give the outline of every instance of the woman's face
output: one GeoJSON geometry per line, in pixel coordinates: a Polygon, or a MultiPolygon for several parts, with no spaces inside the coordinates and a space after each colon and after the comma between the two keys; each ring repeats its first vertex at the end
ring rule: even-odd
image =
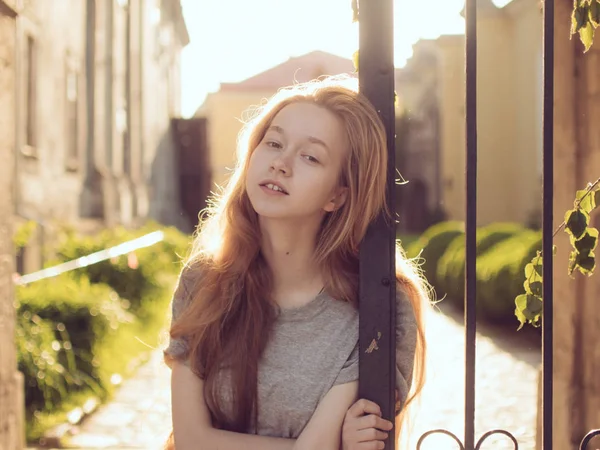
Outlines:
{"type": "Polygon", "coordinates": [[[348,145],[341,120],[327,109],[310,103],[297,102],[286,106],[275,116],[264,137],[251,155],[246,180],[246,189],[250,200],[258,215],[275,219],[292,219],[320,218],[327,212],[335,210],[344,202],[347,189],[339,185],[342,164],[348,156],[348,145]]]}

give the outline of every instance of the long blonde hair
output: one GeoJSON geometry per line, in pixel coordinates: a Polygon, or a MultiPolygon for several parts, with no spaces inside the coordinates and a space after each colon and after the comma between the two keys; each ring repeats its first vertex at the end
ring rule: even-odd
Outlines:
{"type": "MultiPolygon", "coordinates": [[[[256,392],[258,361],[268,340],[271,327],[276,317],[271,296],[272,274],[260,251],[260,231],[256,214],[249,200],[245,187],[245,180],[251,154],[261,141],[275,116],[287,105],[298,102],[308,102],[325,108],[342,120],[349,145],[349,156],[342,168],[341,181],[348,189],[347,199],[341,208],[328,214],[323,220],[318,236],[315,258],[321,269],[327,292],[335,299],[358,305],[358,276],[359,246],[370,224],[382,212],[390,216],[386,205],[387,148],[385,127],[371,103],[356,89],[356,79],[336,77],[317,80],[282,89],[256,111],[254,116],[244,126],[238,140],[237,164],[224,190],[209,201],[209,207],[199,224],[191,253],[181,274],[192,281],[202,277],[193,292],[190,306],[185,315],[173,324],[170,333],[175,340],[186,336],[190,346],[189,356],[193,371],[204,380],[204,396],[215,425],[225,430],[246,432],[256,414],[256,392]],[[233,417],[228,417],[218,399],[217,388],[219,368],[225,364],[232,370],[233,417]]],[[[411,299],[418,325],[418,337],[411,392],[402,406],[403,411],[423,387],[425,347],[422,319],[423,306],[428,303],[426,283],[413,262],[406,259],[398,247],[397,258],[397,283],[411,299]]],[[[398,430],[403,413],[399,413],[397,421],[398,430]]]]}

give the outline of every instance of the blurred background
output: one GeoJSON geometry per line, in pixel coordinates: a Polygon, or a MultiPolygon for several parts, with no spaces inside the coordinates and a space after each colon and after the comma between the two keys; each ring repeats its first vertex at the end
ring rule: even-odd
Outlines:
{"type": "MultiPolygon", "coordinates": [[[[236,138],[247,111],[284,86],[323,75],[356,74],[352,58],[358,47],[358,24],[352,21],[351,0],[253,0],[0,0],[0,427],[0,448],[160,449],[171,429],[169,371],[161,360],[169,319],[169,303],[180,265],[207,197],[226,181],[234,162],[236,138]]],[[[541,248],[542,103],[543,95],[542,3],[537,0],[478,0],[478,87],[477,382],[477,436],[500,427],[513,433],[523,449],[539,448],[540,329],[528,325],[519,330],[514,298],[523,293],[524,270],[541,248]]],[[[463,336],[465,177],[465,72],[464,0],[394,1],[397,177],[408,182],[396,186],[397,236],[409,256],[423,258],[423,271],[443,301],[428,314],[429,380],[415,414],[408,449],[427,429],[444,428],[463,436],[464,342],[463,336]]],[[[567,276],[569,237],[562,232],[557,237],[555,292],[555,412],[557,448],[576,448],[586,430],[600,425],[600,353],[600,311],[594,303],[598,280],[567,276]]],[[[576,192],[600,177],[599,47],[584,54],[579,39],[570,40],[572,1],[556,0],[555,221],[558,227],[576,192]]],[[[456,449],[451,439],[431,436],[421,448],[456,449]]],[[[491,449],[515,448],[506,437],[492,436],[485,442],[491,449]]]]}

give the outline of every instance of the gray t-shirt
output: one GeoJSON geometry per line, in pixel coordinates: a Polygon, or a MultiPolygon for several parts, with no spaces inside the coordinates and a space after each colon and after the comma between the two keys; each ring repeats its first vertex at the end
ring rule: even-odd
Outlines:
{"type": "MultiPolygon", "coordinates": [[[[320,401],[333,386],[358,380],[358,345],[359,329],[358,312],[351,304],[333,299],[324,291],[307,304],[299,308],[283,310],[276,320],[269,342],[259,363],[257,392],[258,408],[257,429],[248,432],[266,436],[289,438],[297,438],[310,419],[320,401]]],[[[397,352],[396,383],[401,399],[406,398],[412,376],[416,338],[416,325],[412,307],[403,292],[398,288],[397,305],[397,352]]],[[[173,298],[172,310],[173,320],[180,316],[191,297],[185,283],[180,281],[173,298]]],[[[185,339],[179,340],[171,339],[165,352],[173,356],[186,355],[188,350],[185,339]]],[[[219,386],[223,407],[227,409],[229,394],[227,373],[222,373],[223,386],[219,386]]]]}

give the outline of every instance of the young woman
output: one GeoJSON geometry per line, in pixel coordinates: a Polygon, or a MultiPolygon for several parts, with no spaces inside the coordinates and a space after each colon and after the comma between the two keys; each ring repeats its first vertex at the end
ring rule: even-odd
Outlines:
{"type": "MultiPolygon", "coordinates": [[[[358,371],[358,281],[359,245],[370,223],[385,209],[387,153],[385,129],[375,109],[357,90],[355,80],[337,77],[298,85],[279,91],[246,125],[239,138],[238,163],[223,193],[211,203],[207,216],[199,225],[192,251],[183,269],[173,299],[173,320],[165,359],[172,369],[173,433],[166,447],[181,450],[194,449],[323,450],[383,448],[383,440],[393,426],[377,416],[380,408],[368,401],[357,401],[358,371]]],[[[425,284],[413,265],[397,249],[397,393],[399,414],[419,391],[423,382],[424,341],[421,312],[428,299],[425,284]]]]}

